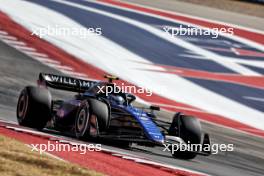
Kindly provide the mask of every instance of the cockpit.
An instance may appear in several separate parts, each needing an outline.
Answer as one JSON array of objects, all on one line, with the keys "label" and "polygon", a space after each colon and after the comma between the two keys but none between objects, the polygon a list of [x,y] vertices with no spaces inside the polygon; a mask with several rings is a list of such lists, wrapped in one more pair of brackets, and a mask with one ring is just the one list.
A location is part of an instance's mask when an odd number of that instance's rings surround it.
[{"label": "cockpit", "polygon": [[122,91],[118,85],[114,83],[104,82],[98,82],[89,89],[84,94],[90,95],[94,95],[98,97],[101,97],[106,99],[112,103],[116,105],[124,105],[126,106],[131,104],[136,98],[133,94],[122,92]]}]

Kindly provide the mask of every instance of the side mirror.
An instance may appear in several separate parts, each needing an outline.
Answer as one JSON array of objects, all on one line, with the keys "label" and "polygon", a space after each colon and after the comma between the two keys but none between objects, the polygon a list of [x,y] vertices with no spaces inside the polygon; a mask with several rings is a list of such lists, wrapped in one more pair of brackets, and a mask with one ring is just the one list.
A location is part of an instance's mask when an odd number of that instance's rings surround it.
[{"label": "side mirror", "polygon": [[127,93],[126,95],[128,103],[129,104],[130,104],[137,98],[132,94]]},{"label": "side mirror", "polygon": [[151,104],[150,109],[153,110],[160,111],[160,107],[152,105]]}]

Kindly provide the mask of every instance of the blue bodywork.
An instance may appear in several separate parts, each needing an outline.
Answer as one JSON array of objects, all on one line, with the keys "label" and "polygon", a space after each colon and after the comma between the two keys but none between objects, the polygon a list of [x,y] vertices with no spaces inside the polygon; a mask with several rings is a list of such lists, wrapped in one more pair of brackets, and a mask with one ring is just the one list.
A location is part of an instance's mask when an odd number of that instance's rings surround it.
[{"label": "blue bodywork", "polygon": [[164,137],[159,128],[152,120],[150,116],[143,110],[138,108],[136,108],[131,105],[126,106],[124,105],[112,105],[114,108],[115,106],[122,109],[128,113],[131,114],[132,117],[137,120],[142,127],[147,137],[152,141],[159,143],[163,143],[164,141]]},{"label": "blue bodywork", "polygon": [[[153,121],[151,117],[142,109],[137,108],[133,107],[129,102],[129,104],[117,102],[113,97],[117,96],[114,94],[110,94],[110,96],[105,96],[104,98],[108,100],[110,102],[110,106],[121,110],[124,111],[129,114],[137,121],[138,121],[144,132],[147,138],[152,141],[158,143],[163,143],[164,141],[164,137],[159,128]],[[108,82],[97,82],[97,83],[84,93],[84,96],[92,97],[99,93],[99,87],[101,87],[105,88],[108,86],[110,86]],[[117,86],[113,84],[112,84],[112,86]]]}]

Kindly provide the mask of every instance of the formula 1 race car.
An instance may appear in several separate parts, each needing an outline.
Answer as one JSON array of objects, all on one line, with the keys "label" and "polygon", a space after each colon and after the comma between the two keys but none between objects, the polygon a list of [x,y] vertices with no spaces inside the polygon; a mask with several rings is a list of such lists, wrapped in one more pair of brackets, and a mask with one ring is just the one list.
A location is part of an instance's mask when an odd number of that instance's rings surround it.
[{"label": "formula 1 race car", "polygon": [[[117,93],[107,93],[104,91],[108,86],[116,88],[118,86],[112,81],[119,78],[112,76],[105,76],[109,81],[102,81],[86,80],[51,74],[39,73],[38,87],[28,86],[22,90],[18,100],[17,109],[17,118],[20,125],[37,129],[50,128],[63,132],[69,132],[80,139],[101,139],[113,141],[118,141],[124,146],[128,146],[132,143],[149,146],[166,146],[172,153],[173,157],[184,159],[191,159],[198,155],[210,155],[210,151],[199,150],[199,151],[177,151],[173,149],[173,144],[198,144],[202,146],[210,145],[209,135],[205,133],[202,138],[201,125],[197,118],[185,115],[179,112],[175,114],[171,123],[163,121],[154,114],[160,108],[156,106],[151,106],[147,109],[134,107],[133,103],[136,99],[135,95],[121,91]],[[70,100],[53,100],[50,92],[47,87],[74,92],[77,94]]]}]

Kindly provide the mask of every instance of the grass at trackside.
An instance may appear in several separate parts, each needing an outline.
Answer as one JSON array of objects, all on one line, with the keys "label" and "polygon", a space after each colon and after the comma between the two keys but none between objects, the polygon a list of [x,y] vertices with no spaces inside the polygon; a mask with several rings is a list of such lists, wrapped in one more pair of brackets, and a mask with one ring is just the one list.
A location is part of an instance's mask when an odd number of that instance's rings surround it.
[{"label": "grass at trackside", "polygon": [[59,160],[47,155],[43,154],[41,155],[37,152],[33,152],[28,146],[13,139],[0,135],[0,175],[3,176],[102,176],[103,174],[96,173],[95,171],[91,171],[80,167],[80,166]]}]

